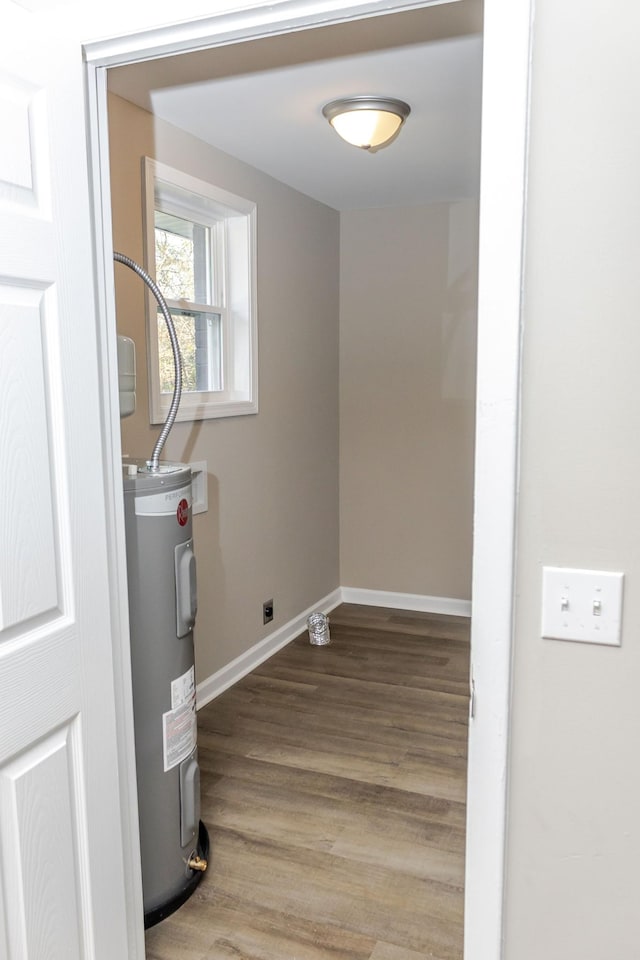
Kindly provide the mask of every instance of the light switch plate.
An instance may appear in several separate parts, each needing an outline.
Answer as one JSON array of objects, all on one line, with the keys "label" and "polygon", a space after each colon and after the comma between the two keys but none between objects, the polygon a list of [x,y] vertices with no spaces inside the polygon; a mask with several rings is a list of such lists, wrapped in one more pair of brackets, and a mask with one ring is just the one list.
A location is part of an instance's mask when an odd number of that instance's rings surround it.
[{"label": "light switch plate", "polygon": [[547,638],[611,645],[621,645],[622,606],[624,573],[593,571],[567,568],[543,567],[542,623],[542,637]]}]

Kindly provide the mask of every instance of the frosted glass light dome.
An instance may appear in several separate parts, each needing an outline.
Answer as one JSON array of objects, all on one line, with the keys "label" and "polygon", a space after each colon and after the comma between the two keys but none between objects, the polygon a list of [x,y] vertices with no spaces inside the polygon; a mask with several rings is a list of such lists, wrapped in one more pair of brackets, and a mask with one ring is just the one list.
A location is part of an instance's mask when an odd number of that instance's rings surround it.
[{"label": "frosted glass light dome", "polygon": [[410,112],[409,105],[402,101],[390,98],[378,98],[362,96],[342,99],[330,102],[323,109],[323,114],[337,132],[346,142],[363,149],[374,152],[392,141],[398,133],[399,129]]}]

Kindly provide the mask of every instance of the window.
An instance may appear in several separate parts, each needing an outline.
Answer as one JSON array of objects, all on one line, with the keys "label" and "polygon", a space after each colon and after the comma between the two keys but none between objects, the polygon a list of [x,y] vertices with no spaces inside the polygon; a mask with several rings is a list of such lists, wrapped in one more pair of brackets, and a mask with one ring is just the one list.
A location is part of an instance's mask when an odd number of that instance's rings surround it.
[{"label": "window", "polygon": [[[255,297],[255,204],[145,157],[145,256],[147,269],[162,291],[175,324],[183,360],[183,392],[177,420],[191,420],[257,413],[257,335]],[[174,380],[173,356],[164,318],[153,296],[149,294],[147,324],[151,423],[164,422],[171,402]]]}]

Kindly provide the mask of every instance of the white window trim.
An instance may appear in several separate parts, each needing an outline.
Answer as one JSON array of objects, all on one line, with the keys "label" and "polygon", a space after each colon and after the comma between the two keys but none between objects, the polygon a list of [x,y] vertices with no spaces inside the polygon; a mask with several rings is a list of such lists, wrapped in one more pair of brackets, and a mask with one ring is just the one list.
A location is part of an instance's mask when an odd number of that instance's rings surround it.
[{"label": "white window trim", "polygon": [[[228,256],[224,265],[216,264],[221,271],[224,303],[215,309],[221,314],[223,350],[222,364],[225,377],[231,380],[222,391],[206,392],[183,392],[176,420],[190,421],[253,414],[258,412],[257,307],[257,249],[256,204],[146,156],[143,160],[143,219],[145,267],[155,281],[155,221],[156,197],[161,196],[163,210],[202,222],[203,210],[218,220],[213,229],[224,233],[225,249],[232,250],[230,225],[234,218],[229,216],[230,209],[244,225],[242,244],[249,248],[242,251],[243,262],[247,261],[248,289],[242,290],[240,297],[235,296]],[[171,395],[161,393],[160,387],[157,324],[157,302],[149,290],[146,301],[147,323],[147,347],[150,423],[164,423],[171,403]],[[174,197],[162,198],[163,183],[168,194],[175,188],[187,191],[202,200],[202,204],[189,204],[187,200],[177,202]],[[245,352],[243,363],[237,361],[240,352]],[[169,306],[177,306],[173,301],[168,301]]]}]

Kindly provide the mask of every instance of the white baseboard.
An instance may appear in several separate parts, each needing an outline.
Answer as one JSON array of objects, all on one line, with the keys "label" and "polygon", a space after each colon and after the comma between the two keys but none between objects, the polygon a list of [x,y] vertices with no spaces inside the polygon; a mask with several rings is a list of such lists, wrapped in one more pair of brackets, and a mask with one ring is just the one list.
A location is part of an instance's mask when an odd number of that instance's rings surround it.
[{"label": "white baseboard", "polygon": [[342,602],[351,603],[439,614],[471,617],[471,601],[460,599],[384,591],[347,587],[341,587]]},{"label": "white baseboard", "polygon": [[197,685],[196,692],[196,705],[198,710],[240,679],[246,675],[305,630],[308,615],[316,611],[327,613],[336,608],[343,600],[341,588],[338,588],[331,593],[271,634],[261,640],[235,659]]},{"label": "white baseboard", "polygon": [[238,657],[197,685],[196,694],[197,709],[201,708],[242,678],[305,630],[307,617],[314,611],[329,613],[342,602],[466,617],[471,616],[471,602],[465,600],[346,587],[341,586],[280,628],[258,642]]}]

